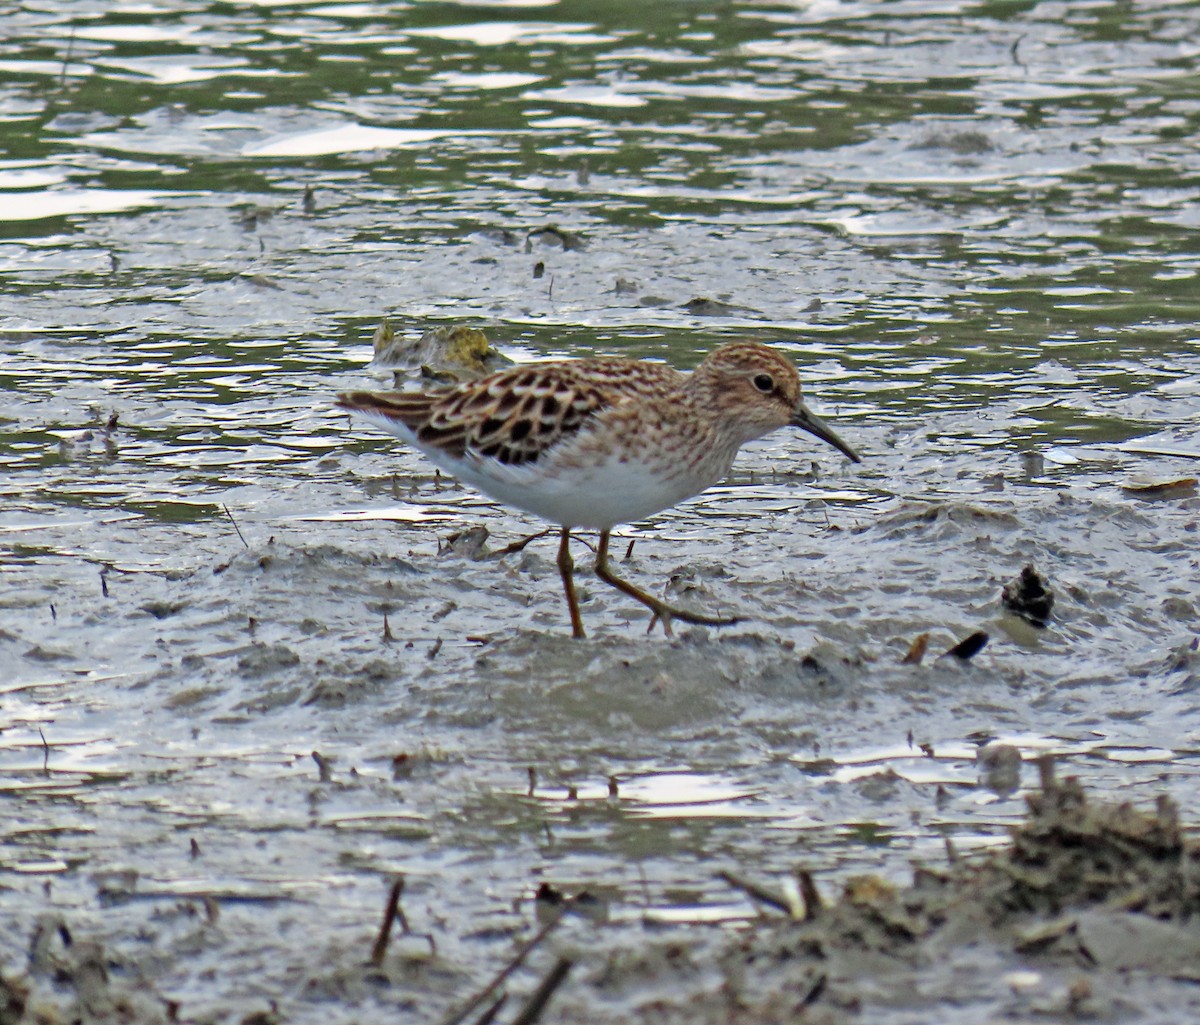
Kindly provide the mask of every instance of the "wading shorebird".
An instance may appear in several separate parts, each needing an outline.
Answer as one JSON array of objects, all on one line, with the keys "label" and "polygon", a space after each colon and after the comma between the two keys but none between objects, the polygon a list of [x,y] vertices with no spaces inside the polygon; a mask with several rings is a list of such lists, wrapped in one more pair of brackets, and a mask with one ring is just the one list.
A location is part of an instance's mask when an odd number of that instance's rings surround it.
[{"label": "wading shorebird", "polygon": [[670,637],[672,620],[709,625],[729,625],[738,619],[705,615],[672,606],[616,575],[609,565],[610,532],[616,525],[640,520],[707,489],[727,475],[741,446],[780,427],[796,426],[835,447],[856,463],[861,456],[803,403],[798,371],[781,353],[765,345],[747,342],[723,345],[711,352],[691,374],[660,364],[620,358],[591,358],[520,365],[436,392],[351,392],[338,395],[337,405],[362,416],[421,451],[435,465],[496,500],[561,526],[558,561],[574,637],[585,637],[574,581],[574,566],[569,547],[572,529],[598,529],[596,576],[647,607]]}]

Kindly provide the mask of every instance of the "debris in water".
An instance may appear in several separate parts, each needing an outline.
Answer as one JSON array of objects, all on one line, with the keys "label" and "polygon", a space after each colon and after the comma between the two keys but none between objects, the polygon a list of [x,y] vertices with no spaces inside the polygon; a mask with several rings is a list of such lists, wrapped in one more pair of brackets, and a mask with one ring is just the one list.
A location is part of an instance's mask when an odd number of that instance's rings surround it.
[{"label": "debris in water", "polygon": [[587,246],[584,237],[580,234],[567,231],[554,224],[549,224],[542,227],[530,229],[527,233],[525,247],[527,252],[531,252],[533,243],[535,239],[544,244],[556,241],[561,245],[564,251],[581,250]]},{"label": "debris in water", "polygon": [[901,664],[919,665],[922,661],[927,651],[929,640],[929,633],[925,632],[918,635],[911,644],[906,654],[901,661]]},{"label": "debris in water", "polygon": [[486,543],[489,536],[488,528],[483,525],[476,525],[450,535],[438,541],[438,556],[454,555],[473,561],[477,561],[487,558],[489,554]]},{"label": "debris in water", "polygon": [[1120,490],[1142,497],[1173,497],[1194,491],[1199,480],[1193,476],[1170,478],[1153,478],[1142,476],[1135,476],[1121,483]]},{"label": "debris in water", "polygon": [[989,635],[984,631],[975,631],[946,651],[939,657],[952,656],[964,661],[971,659],[983,649],[989,640]]},{"label": "debris in water", "polygon": [[1017,577],[1005,584],[1002,590],[1002,602],[1005,608],[1034,625],[1040,627],[1045,627],[1051,615],[1054,602],[1054,594],[1048,587],[1045,580],[1031,564],[1025,566]]},{"label": "debris in water", "polygon": [[681,305],[680,308],[696,316],[708,316],[725,317],[748,316],[758,317],[762,316],[761,311],[754,309],[704,297],[696,297]]},{"label": "debris in water", "polygon": [[417,375],[426,380],[448,385],[481,377],[512,364],[511,360],[492,347],[482,329],[462,325],[443,325],[430,329],[415,340],[397,335],[386,317],[377,328],[373,338],[373,367],[393,369],[397,388],[407,379]]}]

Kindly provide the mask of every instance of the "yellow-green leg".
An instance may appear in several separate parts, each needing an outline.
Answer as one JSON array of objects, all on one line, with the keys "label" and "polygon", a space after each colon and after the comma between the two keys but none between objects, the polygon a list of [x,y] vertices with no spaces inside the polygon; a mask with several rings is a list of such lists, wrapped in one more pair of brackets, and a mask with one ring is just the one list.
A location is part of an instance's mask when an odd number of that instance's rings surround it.
[{"label": "yellow-green leg", "polygon": [[605,530],[600,533],[595,570],[599,578],[649,608],[653,614],[648,630],[653,630],[655,623],[661,620],[666,636],[672,637],[671,619],[677,619],[683,622],[706,625],[732,625],[740,620],[736,617],[720,617],[703,615],[678,608],[658,599],[618,576],[611,569],[608,562],[610,531]]},{"label": "yellow-green leg", "polygon": [[568,527],[562,527],[561,532],[561,537],[557,561],[558,567],[563,583],[571,621],[574,638],[582,638],[586,637],[578,604],[574,581],[574,564],[569,550],[570,532]]}]

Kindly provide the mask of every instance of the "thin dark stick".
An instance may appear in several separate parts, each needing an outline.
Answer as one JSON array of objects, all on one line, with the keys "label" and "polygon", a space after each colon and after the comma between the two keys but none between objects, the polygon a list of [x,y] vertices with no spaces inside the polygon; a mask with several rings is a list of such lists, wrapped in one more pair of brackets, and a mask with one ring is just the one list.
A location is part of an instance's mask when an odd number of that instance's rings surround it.
[{"label": "thin dark stick", "polygon": [[60,75],[60,90],[64,89],[75,42],[76,34],[76,27],[73,23],[70,30],[67,49]]},{"label": "thin dark stick", "polygon": [[1051,754],[1044,754],[1037,758],[1036,763],[1038,770],[1041,789],[1045,792],[1055,791],[1058,785],[1055,768],[1055,757]]},{"label": "thin dark stick", "polygon": [[801,896],[803,900],[805,909],[805,918],[810,921],[817,918],[822,913],[824,906],[814,880],[810,872],[804,869],[798,869],[797,874]]},{"label": "thin dark stick", "polygon": [[369,964],[378,968],[383,962],[393,926],[399,910],[399,901],[404,889],[405,881],[404,876],[399,876],[392,885],[380,930],[373,946]]},{"label": "thin dark stick", "polygon": [[502,993],[493,1002],[472,1025],[489,1025],[493,1021],[508,999],[508,993]]},{"label": "thin dark stick", "polygon": [[50,775],[48,765],[50,749],[43,731],[39,726],[39,734],[41,738],[43,746],[43,773],[47,778]]},{"label": "thin dark stick", "polygon": [[247,549],[250,547],[239,528],[237,523],[227,505],[223,503],[222,508],[226,514],[233,526],[237,535]]},{"label": "thin dark stick", "polygon": [[561,957],[549,972],[518,1014],[512,1021],[511,1025],[532,1025],[540,1016],[555,991],[562,983],[573,966],[573,961]]},{"label": "thin dark stick", "polygon": [[793,912],[793,908],[786,900],[754,883],[743,879],[727,871],[718,872],[718,878],[744,893],[753,899],[781,911],[790,916]]},{"label": "thin dark stick", "polygon": [[440,1023],[440,1025],[459,1025],[473,1011],[491,996],[513,972],[517,970],[531,951],[536,948],[559,923],[571,904],[569,901],[564,903],[539,931],[527,943],[522,946],[506,966],[478,993],[461,1008],[453,1012]]}]

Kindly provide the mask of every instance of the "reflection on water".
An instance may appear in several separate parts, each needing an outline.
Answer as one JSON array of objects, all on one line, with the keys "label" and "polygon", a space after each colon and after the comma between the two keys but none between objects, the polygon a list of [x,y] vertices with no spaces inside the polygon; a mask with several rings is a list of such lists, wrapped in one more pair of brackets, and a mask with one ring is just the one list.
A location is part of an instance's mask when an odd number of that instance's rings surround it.
[{"label": "reflection on water", "polygon": [[[0,788],[12,813],[1,828],[0,889],[17,958],[46,902],[76,925],[141,949],[152,932],[172,961],[156,984],[188,995],[214,977],[205,942],[246,975],[225,992],[296,993],[317,932],[346,958],[380,913],[380,880],[406,875],[414,932],[436,934],[441,965],[470,965],[442,987],[473,988],[529,920],[521,900],[545,880],[606,893],[614,926],[743,920],[751,910],[714,877],[722,867],[779,879],[801,863],[833,881],[859,871],[889,875],[999,842],[1037,778],[1028,761],[1050,750],[1097,789],[1131,795],[1166,785],[1196,819],[1196,498],[1185,491],[1141,499],[1121,482],[1195,476],[1200,412],[1197,270],[1200,13],[1190,4],[735,3],[211,3],[195,0],[90,9],[51,0],[0,17]],[[371,335],[383,316],[413,338],[435,322],[470,322],[519,359],[615,351],[687,366],[733,335],[777,342],[797,358],[813,405],[869,458],[852,470],[784,433],[748,448],[731,479],[699,500],[625,531],[629,574],[673,598],[740,611],[748,622],[729,631],[645,639],[638,609],[579,576],[597,640],[576,646],[563,633],[552,540],[520,544],[542,526],[493,507],[396,445],[349,428],[330,397],[370,381]],[[1033,633],[1000,612],[998,589],[1028,561],[1046,574],[1058,597],[1050,628]],[[200,942],[141,897],[216,897],[261,901]],[[993,639],[969,664],[935,656],[977,628]],[[986,740],[1009,759],[1002,781],[976,760]],[[931,635],[923,665],[900,664],[918,634]],[[485,523],[475,546],[443,541]]]}]

